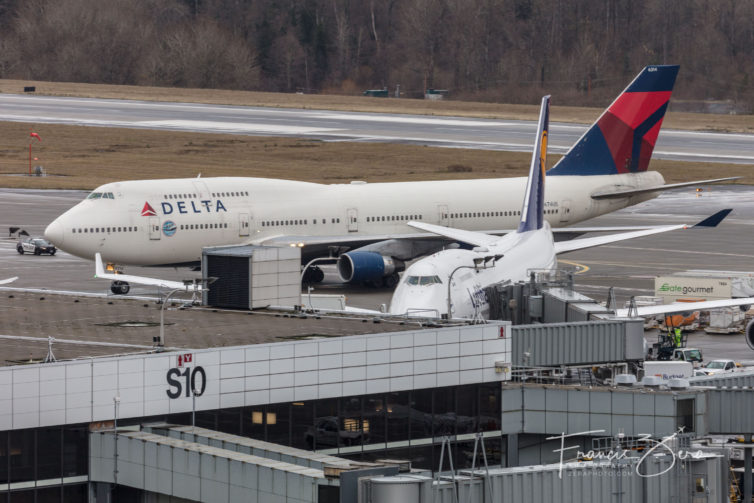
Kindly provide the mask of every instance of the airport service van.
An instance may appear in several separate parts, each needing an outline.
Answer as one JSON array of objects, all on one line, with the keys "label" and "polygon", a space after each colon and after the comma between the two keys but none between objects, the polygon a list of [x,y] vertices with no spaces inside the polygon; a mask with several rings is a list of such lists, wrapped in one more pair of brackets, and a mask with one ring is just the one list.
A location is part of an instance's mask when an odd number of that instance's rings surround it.
[{"label": "airport service van", "polygon": [[663,381],[668,381],[671,379],[693,377],[693,363],[684,361],[644,361],[644,376],[658,376],[662,377]]}]

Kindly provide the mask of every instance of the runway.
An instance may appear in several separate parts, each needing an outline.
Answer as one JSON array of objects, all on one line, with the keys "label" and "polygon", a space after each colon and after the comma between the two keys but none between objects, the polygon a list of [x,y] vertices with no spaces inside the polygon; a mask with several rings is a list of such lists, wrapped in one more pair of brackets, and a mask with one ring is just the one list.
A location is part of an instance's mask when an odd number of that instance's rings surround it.
[{"label": "runway", "polygon": [[[579,225],[624,225],[694,223],[723,208],[735,208],[733,213],[718,228],[699,230],[691,229],[638,239],[619,244],[588,249],[562,255],[563,263],[580,265],[582,272],[575,276],[576,290],[598,300],[605,300],[609,287],[615,287],[618,301],[622,303],[632,295],[653,295],[654,276],[692,269],[707,269],[725,271],[754,271],[754,189],[744,186],[720,186],[702,193],[701,197],[692,190],[668,192],[654,200]],[[19,255],[15,248],[16,240],[0,239],[0,279],[18,276],[18,281],[0,288],[0,295],[7,296],[20,289],[34,289],[38,296],[49,290],[88,293],[96,297],[111,298],[108,281],[93,279],[94,264],[61,251],[54,256]],[[9,226],[21,226],[33,235],[40,235],[48,223],[85,196],[85,192],[0,189],[0,228],[4,233]],[[314,293],[346,294],[350,306],[377,310],[380,304],[389,303],[391,292],[384,289],[355,288],[336,283],[317,285]],[[712,336],[698,333],[693,336],[697,345],[706,345],[711,358],[715,355],[754,358],[741,336]],[[200,275],[185,269],[128,267],[128,273],[178,280]],[[144,287],[133,286],[131,292],[136,299],[154,297],[154,290]]]},{"label": "runway", "polygon": [[[383,114],[302,109],[286,109],[177,103],[35,96],[0,94],[0,121],[7,121],[104,127],[114,127],[253,135],[298,137],[331,141],[386,142],[458,148],[530,152],[536,123],[528,121],[503,120],[395,114]],[[682,131],[662,129],[653,158],[701,162],[718,162],[754,164],[754,135]],[[586,125],[559,123],[553,114],[548,147],[553,153],[565,153],[586,130]]]}]

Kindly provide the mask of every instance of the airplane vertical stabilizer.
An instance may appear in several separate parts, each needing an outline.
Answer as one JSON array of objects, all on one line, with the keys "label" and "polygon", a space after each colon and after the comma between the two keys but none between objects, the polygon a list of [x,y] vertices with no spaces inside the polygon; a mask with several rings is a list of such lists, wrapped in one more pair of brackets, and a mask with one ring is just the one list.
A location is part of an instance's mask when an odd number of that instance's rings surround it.
[{"label": "airplane vertical stabilizer", "polygon": [[604,175],[641,172],[646,171],[667,109],[679,68],[679,65],[655,65],[645,67],[642,72],[638,75],[558,163],[547,174],[552,176],[565,175]]},{"label": "airplane vertical stabilizer", "polygon": [[530,169],[518,231],[519,233],[534,230],[541,229],[543,225],[546,160],[549,117],[550,95],[542,97],[542,101],[538,125],[537,134],[533,151]]}]

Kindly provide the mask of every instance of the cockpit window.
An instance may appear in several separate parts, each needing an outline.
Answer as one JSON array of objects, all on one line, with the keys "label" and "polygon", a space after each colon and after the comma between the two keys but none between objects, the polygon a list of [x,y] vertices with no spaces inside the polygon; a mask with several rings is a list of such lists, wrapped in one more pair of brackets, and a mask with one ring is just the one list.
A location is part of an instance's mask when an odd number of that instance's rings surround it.
[{"label": "cockpit window", "polygon": [[408,276],[406,280],[406,284],[413,285],[426,286],[434,284],[443,284],[439,277],[435,275],[436,276]]},{"label": "cockpit window", "polygon": [[111,192],[91,192],[87,198],[88,199],[99,199],[103,198],[110,199],[114,199],[114,194]]}]

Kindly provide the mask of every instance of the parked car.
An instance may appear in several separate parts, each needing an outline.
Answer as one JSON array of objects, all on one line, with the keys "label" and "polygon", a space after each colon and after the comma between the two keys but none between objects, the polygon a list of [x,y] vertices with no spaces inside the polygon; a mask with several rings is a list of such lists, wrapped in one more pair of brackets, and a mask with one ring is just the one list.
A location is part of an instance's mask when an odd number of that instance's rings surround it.
[{"label": "parked car", "polygon": [[17,247],[16,247],[19,254],[30,253],[37,255],[45,254],[54,255],[57,251],[55,246],[51,243],[44,239],[39,237],[29,237],[18,242]]},{"label": "parked car", "polygon": [[738,371],[743,370],[741,365],[737,363],[732,360],[719,359],[717,360],[713,360],[707,363],[701,370],[707,375],[711,375],[730,372]]}]

